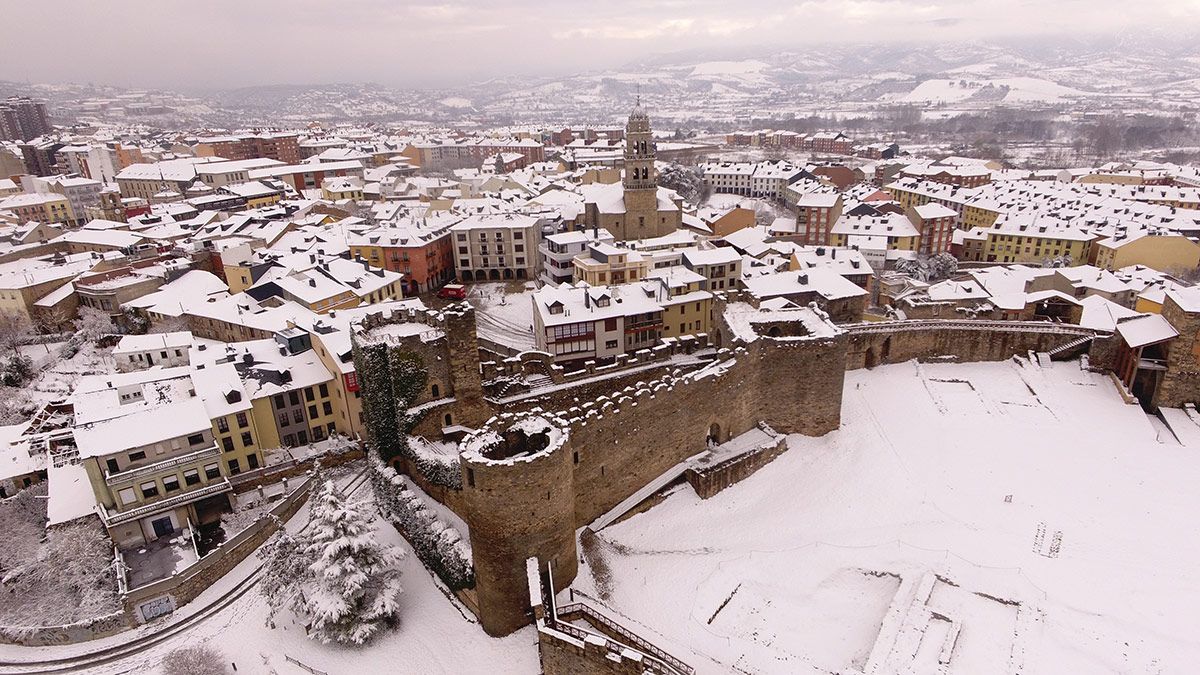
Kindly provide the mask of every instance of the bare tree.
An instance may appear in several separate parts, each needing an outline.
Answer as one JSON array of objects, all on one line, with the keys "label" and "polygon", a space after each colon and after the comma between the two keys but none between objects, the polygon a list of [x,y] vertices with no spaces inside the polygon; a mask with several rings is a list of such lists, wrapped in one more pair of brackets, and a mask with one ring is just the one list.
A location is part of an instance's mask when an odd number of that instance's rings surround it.
[{"label": "bare tree", "polygon": [[0,311],[0,347],[11,349],[14,355],[20,356],[19,349],[32,334],[32,326],[27,316],[23,313],[12,311]]},{"label": "bare tree", "polygon": [[38,311],[35,321],[36,327],[40,333],[58,333],[71,326],[72,321],[76,318],[77,313],[75,308],[62,305],[57,305],[51,307],[43,308]]}]

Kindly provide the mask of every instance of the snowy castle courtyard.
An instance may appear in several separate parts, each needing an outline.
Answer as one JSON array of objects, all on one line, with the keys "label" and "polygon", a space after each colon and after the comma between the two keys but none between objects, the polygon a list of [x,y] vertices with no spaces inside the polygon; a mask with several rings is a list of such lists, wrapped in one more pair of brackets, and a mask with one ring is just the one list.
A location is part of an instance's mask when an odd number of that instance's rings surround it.
[{"label": "snowy castle courtyard", "polygon": [[[574,590],[598,600],[653,642],[705,673],[1007,673],[1186,672],[1200,657],[1193,629],[1200,620],[1200,588],[1193,562],[1200,551],[1200,535],[1190,515],[1197,511],[1200,446],[1182,447],[1168,428],[1122,400],[1107,376],[1081,370],[1078,361],[1047,364],[1015,359],[998,363],[946,364],[912,362],[847,373],[842,428],[822,438],[789,436],[790,450],[754,476],[705,501],[684,485],[651,510],[604,529],[585,551]],[[1196,426],[1178,409],[1173,423]]]}]

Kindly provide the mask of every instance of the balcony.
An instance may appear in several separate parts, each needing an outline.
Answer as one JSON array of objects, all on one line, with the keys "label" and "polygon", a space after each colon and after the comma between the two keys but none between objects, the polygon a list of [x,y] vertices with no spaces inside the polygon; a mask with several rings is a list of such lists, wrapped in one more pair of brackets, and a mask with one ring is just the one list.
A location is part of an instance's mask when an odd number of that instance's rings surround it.
[{"label": "balcony", "polygon": [[220,451],[215,443],[206,448],[156,462],[139,467],[130,469],[113,474],[106,472],[106,484],[110,486],[125,484],[146,476],[156,475],[165,470],[176,467],[220,456]]},{"label": "balcony", "polygon": [[111,527],[196,501],[206,497],[232,491],[232,486],[228,478],[223,476],[218,480],[189,491],[164,499],[125,511],[112,511],[101,505],[97,507],[102,520],[107,527]]}]

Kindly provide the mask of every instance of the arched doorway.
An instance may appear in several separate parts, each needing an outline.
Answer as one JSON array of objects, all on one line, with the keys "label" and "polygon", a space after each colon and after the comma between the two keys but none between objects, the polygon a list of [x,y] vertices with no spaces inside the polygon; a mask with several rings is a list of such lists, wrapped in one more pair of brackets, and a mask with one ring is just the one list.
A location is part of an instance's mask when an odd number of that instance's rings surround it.
[{"label": "arched doorway", "polygon": [[868,347],[865,354],[864,360],[864,364],[867,369],[874,368],[877,364],[876,354],[873,347]]},{"label": "arched doorway", "polygon": [[448,427],[452,425],[452,414],[448,413],[444,415],[444,426]]},{"label": "arched doorway", "polygon": [[500,274],[499,270],[493,269],[489,271],[489,276],[491,280],[500,280]]},{"label": "arched doorway", "polygon": [[710,425],[706,439],[706,445],[710,447],[717,445],[721,442],[721,428],[719,424],[714,422],[714,423]]},{"label": "arched doorway", "polygon": [[891,340],[891,336],[888,336],[884,341],[881,347],[879,358],[881,363],[887,363],[890,354]]},{"label": "arched doorway", "polygon": [[440,389],[438,384],[431,384],[431,397],[435,399],[439,398]]},{"label": "arched doorway", "polygon": [[510,269],[506,268],[503,273],[503,277],[505,280],[509,280],[513,278],[513,271]]}]

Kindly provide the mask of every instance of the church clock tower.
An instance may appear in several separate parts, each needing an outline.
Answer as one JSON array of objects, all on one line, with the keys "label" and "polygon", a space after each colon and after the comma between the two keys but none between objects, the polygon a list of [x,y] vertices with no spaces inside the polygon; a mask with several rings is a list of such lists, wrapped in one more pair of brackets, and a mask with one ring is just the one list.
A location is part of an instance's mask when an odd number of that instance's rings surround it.
[{"label": "church clock tower", "polygon": [[625,140],[623,186],[624,190],[625,220],[622,239],[638,239],[658,236],[661,232],[659,220],[655,163],[655,150],[649,118],[641,105],[639,96],[627,122]]}]

